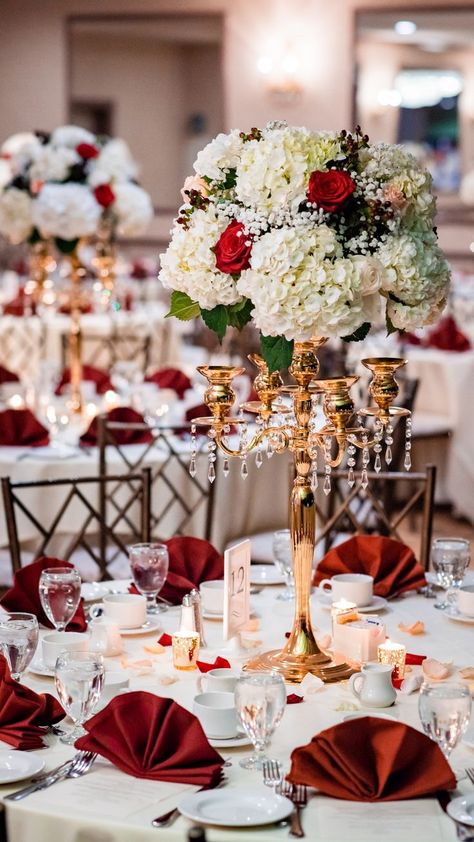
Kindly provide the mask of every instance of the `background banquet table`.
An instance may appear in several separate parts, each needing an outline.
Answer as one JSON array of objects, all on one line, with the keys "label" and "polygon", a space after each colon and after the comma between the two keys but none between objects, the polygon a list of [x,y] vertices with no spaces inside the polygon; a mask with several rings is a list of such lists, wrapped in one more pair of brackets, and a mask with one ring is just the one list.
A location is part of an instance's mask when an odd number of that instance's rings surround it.
[{"label": "background banquet table", "polygon": [[[37,842],[50,842],[52,837],[66,842],[125,842],[154,839],[184,840],[188,822],[180,817],[172,827],[161,830],[150,828],[151,819],[173,807],[184,792],[192,790],[189,786],[135,779],[120,772],[105,761],[98,759],[89,774],[80,779],[62,782],[17,804],[5,802],[9,840],[33,839]],[[341,801],[314,794],[303,813],[302,819],[308,840],[339,842],[350,833],[351,842],[380,842],[381,837],[389,842],[430,842],[456,839],[455,825],[442,811],[436,799],[430,798],[399,802],[372,804]],[[450,620],[433,608],[433,601],[418,595],[409,595],[390,603],[384,616],[389,636],[404,643],[409,651],[433,656],[461,668],[472,664],[474,628]],[[292,749],[307,742],[319,731],[340,722],[347,713],[343,707],[356,702],[346,683],[325,686],[301,704],[287,707],[282,721],[272,741],[271,754],[281,760],[287,770]],[[190,710],[197,687],[198,673],[179,674],[177,682],[167,686],[160,684],[160,677],[173,674],[170,649],[160,656],[146,655],[142,646],[155,640],[158,634],[124,638],[126,654],[133,658],[151,657],[154,665],[150,674],[130,678],[130,687],[172,698]],[[285,631],[291,627],[292,605],[276,600],[277,588],[269,587],[250,599],[261,621],[261,630],[244,636],[248,639],[260,639],[267,648],[283,646]],[[243,838],[264,842],[288,838],[288,828],[270,826],[251,830],[207,829],[209,842],[230,842]],[[237,761],[251,751],[249,747],[220,752],[225,758],[232,757],[232,766],[227,769],[229,787],[261,786],[261,773],[242,770]],[[418,693],[408,696],[398,693],[395,707],[383,711],[421,730],[417,709]],[[464,768],[474,765],[474,751],[463,744],[454,749],[451,760],[454,770],[464,777],[457,786],[460,793],[472,793],[472,785],[464,776]],[[202,660],[213,660],[216,654],[225,654],[220,622],[204,621],[210,649],[202,654]],[[52,738],[53,746],[38,753],[52,769],[73,751]],[[313,595],[313,619],[318,628],[317,637],[330,631],[330,616]],[[426,635],[412,637],[399,631],[397,624],[417,619],[425,621]],[[53,691],[53,680],[26,673],[25,682],[38,691]],[[180,608],[173,608],[161,617],[163,631],[172,632],[178,628]],[[105,661],[111,669],[121,668],[119,657]],[[0,787],[0,797],[18,787]],[[227,655],[236,668],[242,663]]]}]

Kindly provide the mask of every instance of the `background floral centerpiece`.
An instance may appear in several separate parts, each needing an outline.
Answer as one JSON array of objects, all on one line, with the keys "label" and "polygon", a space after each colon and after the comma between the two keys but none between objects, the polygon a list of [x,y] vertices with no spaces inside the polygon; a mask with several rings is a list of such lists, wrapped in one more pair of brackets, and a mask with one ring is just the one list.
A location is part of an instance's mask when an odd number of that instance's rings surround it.
[{"label": "background floral centerpiece", "polygon": [[262,353],[271,369],[286,367],[292,359],[293,341],[319,336],[358,340],[366,336],[372,324],[385,319],[388,332],[415,328],[436,321],[445,305],[449,282],[449,268],[438,245],[434,226],[435,206],[430,174],[399,146],[370,143],[358,128],[354,133],[315,132],[278,122],[246,133],[237,131],[219,135],[199,153],[194,166],[196,175],[187,179],[182,192],[184,201],[174,225],[168,250],[161,257],[160,280],[172,290],[170,314],[184,320],[200,316],[222,339],[228,325],[241,328],[251,320],[261,333]]}]

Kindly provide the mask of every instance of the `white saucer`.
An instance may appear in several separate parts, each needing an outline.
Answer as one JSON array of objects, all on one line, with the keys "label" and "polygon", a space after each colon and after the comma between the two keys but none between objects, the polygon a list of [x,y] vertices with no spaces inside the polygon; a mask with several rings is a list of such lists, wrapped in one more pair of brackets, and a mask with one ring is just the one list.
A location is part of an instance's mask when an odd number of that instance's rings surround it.
[{"label": "white saucer", "polygon": [[446,611],[444,612],[440,612],[445,614],[450,620],[457,622],[469,624],[474,624],[474,617],[463,614],[458,611],[454,613]]},{"label": "white saucer", "polygon": [[214,739],[208,738],[210,745],[215,748],[232,748],[243,747],[251,745],[251,741],[246,734],[241,734],[238,736],[233,738],[227,739]]},{"label": "white saucer", "polygon": [[385,719],[393,722],[399,718],[395,714],[391,714],[386,712],[382,712],[377,709],[367,709],[354,712],[347,714],[343,717],[343,721],[348,721],[364,717],[379,718]]},{"label": "white saucer", "polygon": [[284,577],[273,564],[256,564],[250,566],[250,583],[253,585],[259,585],[263,586],[268,585],[278,585],[286,583]]},{"label": "white saucer", "polygon": [[[386,609],[388,605],[387,599],[374,595],[370,604],[362,606],[357,606],[355,610],[359,613],[370,613],[380,611]],[[317,600],[325,610],[330,610],[332,603],[331,599],[317,594]]]},{"label": "white saucer", "polygon": [[103,599],[104,596],[111,594],[115,594],[128,593],[128,589],[131,583],[131,580],[111,580],[113,581],[101,582],[86,582],[81,585],[81,597],[87,602],[91,602]]},{"label": "white saucer", "polygon": [[41,676],[45,677],[54,678],[54,668],[48,667],[41,659],[37,659],[32,661],[28,667],[28,671]]},{"label": "white saucer", "polygon": [[[219,621],[222,622],[223,620],[223,613],[216,613],[203,610],[202,615],[203,619]],[[250,612],[250,619],[253,619],[259,616],[257,612],[251,609]]]},{"label": "white saucer", "polygon": [[273,794],[266,787],[260,786],[201,791],[187,796],[179,802],[178,807],[181,814],[194,821],[201,823],[224,827],[252,827],[279,822],[291,814],[293,810],[293,803],[284,796]]},{"label": "white saucer", "polygon": [[134,628],[124,628],[120,627],[120,634],[126,636],[132,636],[145,634],[153,632],[161,628],[161,624],[158,619],[154,619],[148,618],[146,622],[142,626]]},{"label": "white saucer", "polygon": [[455,798],[450,801],[447,806],[447,813],[454,820],[470,826],[474,826],[474,793],[473,793]]},{"label": "white saucer", "polygon": [[26,779],[40,772],[44,767],[45,761],[32,754],[23,751],[15,750],[0,750],[0,784],[6,784]]}]

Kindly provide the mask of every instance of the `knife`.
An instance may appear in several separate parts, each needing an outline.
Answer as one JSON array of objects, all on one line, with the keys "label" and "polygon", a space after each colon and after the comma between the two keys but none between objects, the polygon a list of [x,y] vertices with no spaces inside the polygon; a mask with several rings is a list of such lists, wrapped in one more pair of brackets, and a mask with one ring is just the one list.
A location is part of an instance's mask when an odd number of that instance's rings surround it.
[{"label": "knife", "polygon": [[49,787],[67,775],[72,764],[73,759],[54,770],[45,777],[29,785],[6,796],[5,795],[5,800],[9,800],[14,801],[19,800],[35,792]]},{"label": "knife", "polygon": [[463,824],[452,818],[447,811],[447,808],[451,800],[451,795],[445,790],[437,792],[436,796],[439,804],[443,810],[455,824],[458,839],[462,842],[474,842],[474,827]]}]

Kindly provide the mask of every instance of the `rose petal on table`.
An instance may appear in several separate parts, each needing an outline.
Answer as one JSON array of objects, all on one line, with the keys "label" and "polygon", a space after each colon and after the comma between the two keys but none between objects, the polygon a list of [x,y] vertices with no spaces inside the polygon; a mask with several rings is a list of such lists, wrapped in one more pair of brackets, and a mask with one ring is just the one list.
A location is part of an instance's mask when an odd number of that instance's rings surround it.
[{"label": "rose petal on table", "polygon": [[157,642],[162,646],[166,647],[172,645],[172,636],[166,633],[163,633],[160,637]]},{"label": "rose petal on table", "polygon": [[403,694],[408,695],[418,690],[423,682],[424,678],[422,672],[417,673],[413,673],[406,677],[401,681],[400,692]]},{"label": "rose petal on table", "polygon": [[319,639],[317,639],[317,643],[320,648],[324,650],[325,649],[330,649],[332,644],[332,636],[329,634],[325,635]]},{"label": "rose petal on table", "polygon": [[316,693],[324,687],[324,682],[318,677],[310,673],[307,673],[303,680],[299,683],[298,688],[298,695],[302,695],[304,699],[308,695],[312,695]]},{"label": "rose petal on table", "polygon": [[166,686],[171,685],[175,683],[179,680],[177,676],[166,674],[158,677],[158,683],[164,686]]},{"label": "rose petal on table", "polygon": [[303,697],[294,693],[287,695],[287,700],[286,698],[287,705],[296,704],[298,704],[304,701]]},{"label": "rose petal on table", "polygon": [[149,659],[139,659],[134,661],[125,657],[121,659],[121,665],[123,669],[131,669],[141,676],[146,675],[152,672],[153,668],[153,662]]},{"label": "rose petal on table", "polygon": [[333,709],[338,712],[340,712],[338,711],[345,712],[357,711],[361,709],[355,704],[351,702],[342,702]]},{"label": "rose petal on table", "polygon": [[288,639],[290,637],[291,633],[292,632],[288,631],[286,632],[285,633],[285,638]]},{"label": "rose petal on table", "polygon": [[248,632],[255,632],[259,630],[260,630],[261,623],[259,618],[251,618],[245,625],[242,630]]},{"label": "rose petal on table", "polygon": [[242,638],[241,640],[241,644],[243,648],[249,650],[257,648],[261,646],[263,642],[262,640],[255,640]]},{"label": "rose petal on table", "polygon": [[474,667],[467,667],[460,670],[459,671],[460,676],[465,679],[469,680],[473,680],[474,678]]},{"label": "rose petal on table", "polygon": [[425,627],[424,622],[419,620],[415,622],[410,624],[399,623],[398,629],[403,632],[412,635],[419,635],[425,633]]},{"label": "rose petal on table", "polygon": [[201,673],[206,673],[213,669],[219,669],[230,668],[230,663],[227,659],[217,656],[214,662],[210,663],[197,660],[197,667]]},{"label": "rose petal on table", "polygon": [[143,646],[144,651],[149,654],[157,655],[161,654],[165,651],[165,647],[161,644],[157,642],[157,643],[146,645]]},{"label": "rose petal on table", "polygon": [[425,677],[435,680],[442,680],[448,677],[451,671],[449,665],[441,662],[433,658],[426,658],[423,662],[422,667],[423,673]]}]

